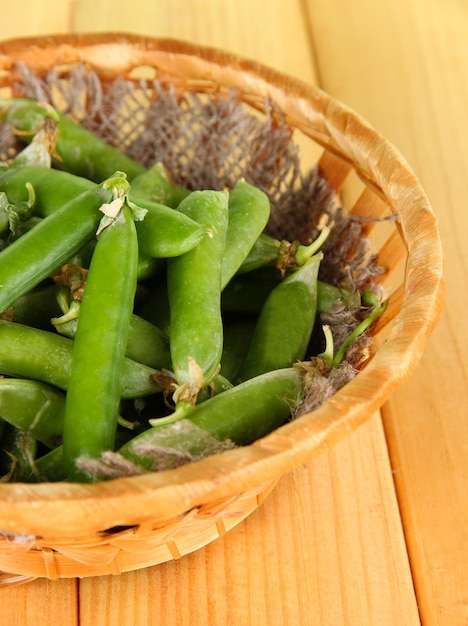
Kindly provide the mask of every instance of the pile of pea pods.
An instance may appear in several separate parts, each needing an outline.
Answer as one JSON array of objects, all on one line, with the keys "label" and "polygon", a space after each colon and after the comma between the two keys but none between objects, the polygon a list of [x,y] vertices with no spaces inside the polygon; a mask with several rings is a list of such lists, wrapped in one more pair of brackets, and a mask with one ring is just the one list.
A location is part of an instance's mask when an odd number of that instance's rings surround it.
[{"label": "pile of pea pods", "polygon": [[[26,140],[24,148],[0,167],[0,471],[4,480],[81,482],[173,467],[233,446],[247,445],[285,423],[303,394],[306,368],[297,366],[313,355],[307,354],[319,314],[338,302],[360,307],[364,296],[319,281],[318,275],[327,228],[308,246],[279,241],[264,233],[271,213],[268,195],[242,178],[231,190],[190,190],[173,183],[162,163],[146,168],[49,106],[25,99],[0,100],[0,121]],[[368,313],[339,351],[329,344],[320,356],[330,368],[338,365],[352,341],[380,315],[385,305],[375,301],[366,302]]]}]

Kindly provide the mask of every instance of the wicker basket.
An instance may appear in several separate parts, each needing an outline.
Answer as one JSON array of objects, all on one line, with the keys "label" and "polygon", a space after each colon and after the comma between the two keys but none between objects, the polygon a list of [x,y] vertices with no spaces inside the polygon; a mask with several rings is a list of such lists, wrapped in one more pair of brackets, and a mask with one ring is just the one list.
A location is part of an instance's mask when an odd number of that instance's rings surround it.
[{"label": "wicker basket", "polygon": [[[376,337],[374,355],[359,374],[318,409],[291,422],[250,446],[235,449],[172,470],[92,484],[0,484],[0,568],[4,573],[0,585],[39,577],[58,578],[117,574],[179,558],[215,540],[255,510],[283,475],[339,441],[368,419],[414,369],[440,313],[443,289],[441,247],[436,219],[415,176],[399,153],[359,116],[318,89],[241,58],[218,51],[172,40],[160,40],[121,34],[101,34],[13,40],[0,44],[0,87],[6,95],[14,93],[14,84],[20,80],[16,64],[21,61],[38,74],[80,63],[96,72],[104,81],[136,76],[139,67],[183,89],[208,93],[235,89],[247,105],[260,111],[266,97],[275,103],[287,123],[318,158],[319,168],[336,192],[347,194],[351,213],[369,218],[368,237],[385,271],[378,277],[390,295],[388,308],[373,330]],[[399,215],[397,220],[381,222],[374,220],[386,212]]]}]

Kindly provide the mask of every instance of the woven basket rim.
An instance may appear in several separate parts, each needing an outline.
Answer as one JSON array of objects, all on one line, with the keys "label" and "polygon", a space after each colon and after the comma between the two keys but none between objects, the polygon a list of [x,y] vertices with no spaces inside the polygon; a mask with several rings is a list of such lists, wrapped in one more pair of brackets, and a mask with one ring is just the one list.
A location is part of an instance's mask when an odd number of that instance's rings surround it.
[{"label": "woven basket rim", "polygon": [[[174,39],[160,39],[124,33],[109,32],[12,39],[0,42],[0,83],[18,60],[40,64],[38,59],[47,59],[47,66],[83,61],[102,72],[110,71],[113,63],[118,72],[127,72],[133,68],[154,63],[170,74],[214,82],[225,87],[234,85],[245,92],[272,98],[291,123],[328,149],[351,162],[358,173],[381,191],[394,211],[400,215],[402,235],[408,247],[405,294],[401,310],[391,324],[389,335],[362,372],[319,408],[282,427],[247,447],[233,450],[173,470],[93,484],[49,483],[37,484],[0,484],[0,529],[10,532],[41,534],[53,526],[57,533],[82,533],[152,519],[174,517],[210,499],[221,499],[246,490],[254,482],[276,479],[331,446],[354,430],[380,408],[399,384],[412,374],[423,351],[428,337],[440,317],[444,289],[442,252],[437,219],[415,174],[399,151],[356,112],[318,88],[253,61],[216,49]],[[37,510],[36,520],[31,521],[31,506]]]}]

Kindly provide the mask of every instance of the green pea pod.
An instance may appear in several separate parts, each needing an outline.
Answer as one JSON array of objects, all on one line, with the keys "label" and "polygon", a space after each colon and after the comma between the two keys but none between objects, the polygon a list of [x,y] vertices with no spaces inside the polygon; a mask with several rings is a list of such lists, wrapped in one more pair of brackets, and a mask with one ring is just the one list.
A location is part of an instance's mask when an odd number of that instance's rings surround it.
[{"label": "green pea pod", "polygon": [[[84,178],[65,172],[42,167],[23,166],[25,167],[13,167],[0,178],[0,192],[4,192],[10,202],[16,204],[27,201],[28,185],[33,187],[35,199],[33,209],[36,215],[45,218],[61,210],[64,204],[76,201],[78,196],[95,188],[95,184]],[[136,224],[139,242],[140,255],[155,258],[165,258],[183,254],[198,244],[200,240],[209,234],[206,228],[187,216],[169,207],[138,196],[133,192],[133,184],[128,190],[130,200],[147,211],[145,219]]]},{"label": "green pea pod", "polygon": [[10,378],[2,378],[0,382],[0,414],[5,421],[18,428],[31,434],[34,438],[50,448],[56,447],[61,441],[65,403],[65,394],[61,391],[43,383],[26,379]]},{"label": "green pea pod", "polygon": [[341,288],[319,280],[317,282],[317,313],[327,313],[333,305],[340,303],[344,304],[351,309],[358,309],[361,304],[361,295],[359,291],[355,290],[350,290]]},{"label": "green pea pod", "polygon": [[238,380],[245,380],[259,375],[268,371],[291,366],[296,362],[304,359],[316,319],[317,293],[317,276],[320,262],[323,256],[320,252],[312,258],[294,272],[286,277],[274,288],[262,309],[244,362],[238,371]]},{"label": "green pea pod", "polygon": [[248,183],[244,180],[239,180],[229,194],[229,218],[222,264],[221,288],[225,287],[236,273],[267,224],[270,216],[270,202],[268,196],[260,189]]},{"label": "green pea pod", "polygon": [[[21,480],[28,483],[49,482],[68,481],[69,477],[63,453],[63,446],[60,445],[43,454],[35,459],[33,464],[24,466],[21,476]],[[122,436],[122,432],[118,432],[116,438],[116,446],[120,448],[123,445],[128,441],[128,436]]]},{"label": "green pea pod", "polygon": [[51,318],[60,315],[60,308],[57,302],[56,295],[56,286],[52,284],[48,284],[32,290],[17,299],[5,313],[6,318],[19,323],[47,330],[51,330]]},{"label": "green pea pod", "polygon": [[189,385],[193,382],[191,364],[198,366],[205,383],[215,372],[221,359],[223,340],[223,331],[220,302],[221,290],[221,265],[224,249],[228,216],[228,192],[208,191],[194,191],[180,204],[179,211],[198,221],[211,231],[212,236],[204,239],[193,249],[185,254],[167,261],[167,280],[171,319],[170,326],[170,347],[174,373],[179,385]]},{"label": "green pea pod", "polygon": [[237,273],[242,274],[258,269],[267,265],[275,265],[277,260],[281,245],[282,242],[264,233],[262,233],[257,239],[239,269]]},{"label": "green pea pod", "polygon": [[121,396],[121,383],[124,359],[137,283],[138,246],[135,225],[131,212],[125,204],[113,222],[100,233],[91,262],[80,308],[79,324],[74,342],[70,377],[67,391],[63,435],[64,462],[72,479],[86,480],[86,476],[76,467],[76,460],[82,456],[98,457],[104,450],[113,449]]},{"label": "green pea pod", "polygon": [[11,243],[18,238],[22,236],[29,231],[39,224],[43,220],[37,216],[33,216],[28,219],[23,221],[23,220],[19,221],[11,235],[9,239],[9,243]]},{"label": "green pea pod", "polygon": [[69,117],[56,111],[49,105],[44,105],[34,100],[14,98],[0,100],[0,120],[20,131],[33,133],[43,126],[46,119],[52,119],[57,123],[58,137],[56,144],[56,151],[60,158],[58,165],[69,172],[89,179],[98,183],[109,177],[117,170],[126,172],[129,179],[145,171],[145,167],[107,143],[93,133],[74,121]]},{"label": "green pea pod", "polygon": [[66,481],[68,477],[63,458],[63,446],[61,445],[52,449],[34,460],[34,464],[31,464],[23,469],[21,480],[27,483]]},{"label": "green pea pod", "polygon": [[[303,392],[303,375],[297,368],[288,368],[268,373],[229,389],[197,405],[188,418],[162,425],[158,419],[150,420],[155,426],[133,438],[118,449],[120,454],[146,471],[155,471],[169,469],[181,463],[199,459],[222,451],[236,445],[247,445],[264,436],[285,422],[291,416],[291,410],[301,399]],[[61,450],[57,448],[38,460],[36,464],[37,473],[49,480],[62,480],[66,478],[66,471],[63,466]]]},{"label": "green pea pod", "polygon": [[104,203],[112,202],[116,189],[128,185],[124,176],[117,175],[77,197],[43,220],[31,230],[0,252],[0,313],[8,308],[21,296],[37,285],[83,247],[85,243],[93,238],[102,216],[100,209]]},{"label": "green pea pod", "polygon": [[220,372],[229,380],[236,380],[238,371],[245,358],[256,324],[256,319],[253,317],[244,317],[224,322],[224,332],[223,350],[220,363],[221,367]]},{"label": "green pea pod", "polygon": [[129,339],[127,346],[127,357],[144,364],[155,369],[171,369],[171,361],[169,345],[169,339],[166,333],[137,315],[131,315]]},{"label": "green pea pod", "polygon": [[[0,319],[0,373],[6,375],[37,380],[57,387],[61,389],[67,389],[69,383],[73,345],[73,340],[61,336],[55,333]],[[123,367],[121,394],[123,398],[136,398],[160,392],[161,388],[153,379],[154,369],[126,358]]]},{"label": "green pea pod", "polygon": [[137,276],[139,281],[146,281],[161,278],[164,273],[165,275],[166,266],[163,258],[159,257],[151,257],[140,253],[139,255]]},{"label": "green pea pod", "polygon": [[151,421],[154,427],[133,438],[120,449],[120,453],[128,459],[150,471],[157,469],[168,469],[184,460],[196,460],[202,457],[222,450],[222,444],[228,441],[236,445],[247,445],[266,435],[286,421],[291,413],[291,407],[300,400],[303,390],[303,376],[295,367],[270,372],[242,383],[196,406],[188,418],[174,423],[158,426],[157,419]]},{"label": "green pea pod", "polygon": [[96,241],[94,238],[89,241],[77,252],[68,259],[66,263],[69,263],[77,266],[81,268],[87,269],[88,268],[93,254]]},{"label": "green pea pod", "polygon": [[[212,380],[209,385],[202,389],[199,393],[197,397],[196,403],[198,404],[208,399],[233,387],[233,384],[225,377],[218,373]],[[173,416],[168,416],[168,422],[173,421]]]},{"label": "green pea pod", "polygon": [[[5,208],[0,205],[0,236],[6,240],[9,235],[10,217],[8,213]],[[0,200],[1,203],[1,197]]]},{"label": "green pea pod", "polygon": [[155,203],[149,200],[137,197],[132,192],[130,196],[132,201],[147,211],[144,221],[136,223],[140,252],[151,257],[166,258],[182,255],[196,247],[201,240],[211,235],[211,231],[204,225],[199,223],[184,212],[175,210],[167,206]]},{"label": "green pea pod", "polygon": [[34,192],[34,204],[32,208],[35,215],[43,218],[55,212],[65,204],[85,192],[94,188],[95,184],[91,180],[60,170],[56,170],[41,166],[12,166],[0,176],[0,191],[3,191],[10,202],[14,205],[28,201],[28,192],[27,185],[31,185]]},{"label": "green pea pod", "polygon": [[[155,369],[171,369],[171,361],[168,335],[146,320],[136,315],[132,314],[130,321],[128,340],[125,354],[128,358],[148,366]],[[62,317],[53,318],[52,322],[59,333],[70,338],[75,338],[79,322],[79,315],[73,319],[66,321],[66,315]]]},{"label": "green pea pod", "polygon": [[[259,313],[273,289],[279,284],[281,277],[273,268],[264,266],[250,272],[236,275],[222,292],[222,308],[224,313],[231,314],[254,314]],[[334,304],[341,303],[352,309],[359,308],[361,301],[361,295],[359,291],[345,289],[317,279],[317,313],[327,313]]]},{"label": "green pea pod", "polygon": [[275,266],[284,275],[297,267],[302,265],[310,258],[317,253],[324,242],[327,238],[330,232],[328,228],[323,228],[316,240],[308,245],[303,245],[296,241],[290,242],[286,240],[280,241],[264,233],[259,236],[252,247],[250,251],[238,269],[238,273],[241,274],[270,265]]},{"label": "green pea pod", "polygon": [[25,231],[30,229],[39,218],[33,215],[33,208],[35,201],[34,190],[30,184],[25,184],[25,199],[18,202],[12,202],[4,191],[0,191],[0,236],[9,243],[23,234]]},{"label": "green pea pod", "polygon": [[167,287],[167,281],[163,279],[151,292],[139,311],[139,315],[159,328],[167,334],[170,334],[170,311]]},{"label": "green pea pod", "polygon": [[151,168],[132,179],[132,190],[135,195],[141,198],[146,198],[156,203],[165,205],[175,209],[186,196],[190,194],[190,190],[173,182],[167,170],[162,163],[156,163]]},{"label": "green pea pod", "polygon": [[261,268],[245,274],[235,275],[223,291],[221,300],[223,312],[230,314],[245,314],[258,313],[263,306],[274,287],[278,285],[281,279],[280,275],[273,267],[261,267]]}]

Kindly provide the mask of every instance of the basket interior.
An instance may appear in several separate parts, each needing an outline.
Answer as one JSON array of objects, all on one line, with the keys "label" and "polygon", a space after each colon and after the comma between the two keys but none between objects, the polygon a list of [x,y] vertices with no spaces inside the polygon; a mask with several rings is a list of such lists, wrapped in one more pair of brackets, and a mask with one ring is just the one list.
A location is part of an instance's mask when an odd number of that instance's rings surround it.
[{"label": "basket interior", "polygon": [[[98,573],[135,568],[140,557],[117,563],[113,550],[140,541],[144,549],[155,533],[154,545],[163,542],[166,560],[191,549],[181,546],[179,531],[193,518],[214,520],[218,535],[225,531],[224,521],[234,500],[246,494],[258,504],[280,476],[345,436],[376,411],[396,386],[409,375],[438,316],[441,287],[439,244],[435,219],[425,197],[410,169],[397,152],[358,116],[319,91],[225,55],[173,42],[137,42],[138,53],[128,61],[128,47],[133,50],[134,40],[114,45],[115,67],[103,51],[110,40],[66,43],[60,40],[53,45],[46,42],[34,57],[14,47],[0,75],[1,96],[15,95],[49,101],[116,146],[148,165],[162,160],[175,180],[190,187],[228,188],[243,176],[269,193],[274,210],[271,232],[278,236],[310,241],[324,215],[333,222],[332,236],[324,250],[329,262],[324,264],[322,277],[338,284],[351,276],[355,285],[372,287],[389,297],[388,309],[371,330],[375,340],[367,362],[356,378],[337,393],[333,400],[242,450],[231,450],[221,455],[157,475],[109,481],[104,485],[0,485],[0,498],[9,498],[11,515],[1,515],[0,527],[7,531],[0,543],[11,548],[11,533],[20,532],[35,537],[37,549],[44,553],[53,545],[65,559],[59,572],[42,556],[50,577],[77,574],[65,561],[76,557],[76,546],[88,549],[85,561],[96,558],[91,548],[97,547],[110,558]],[[59,520],[56,525],[28,514],[28,506],[33,501]],[[15,137],[2,136],[0,147],[4,158],[15,151]],[[209,134],[200,123],[200,114],[211,125]],[[434,260],[428,274],[427,254]],[[32,547],[25,540],[26,552]]]}]

